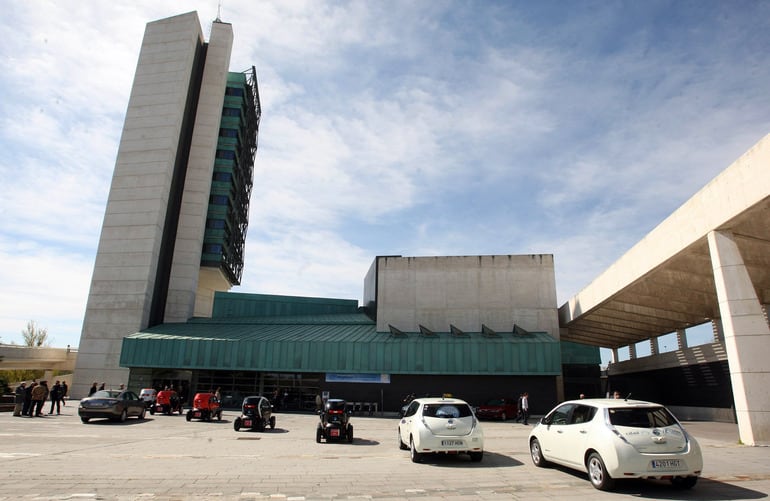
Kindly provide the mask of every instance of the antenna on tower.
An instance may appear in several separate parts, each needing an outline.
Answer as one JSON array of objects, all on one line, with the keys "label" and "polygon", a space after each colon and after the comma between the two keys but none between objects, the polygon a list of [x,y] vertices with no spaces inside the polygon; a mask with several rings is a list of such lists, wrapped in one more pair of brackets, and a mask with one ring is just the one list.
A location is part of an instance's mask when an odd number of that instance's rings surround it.
[{"label": "antenna on tower", "polygon": [[217,18],[216,16],[215,22],[221,22],[221,0],[218,3],[217,14]]}]

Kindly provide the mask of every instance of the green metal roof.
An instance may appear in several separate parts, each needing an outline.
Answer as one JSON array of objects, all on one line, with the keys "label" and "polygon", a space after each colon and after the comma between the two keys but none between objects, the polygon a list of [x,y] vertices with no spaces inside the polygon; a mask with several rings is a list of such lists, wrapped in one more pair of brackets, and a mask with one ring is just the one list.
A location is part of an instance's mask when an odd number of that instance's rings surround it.
[{"label": "green metal roof", "polygon": [[182,369],[275,371],[280,372],[324,372],[347,373],[510,375],[561,375],[561,344],[546,333],[530,332],[525,334],[499,333],[499,337],[490,337],[480,332],[466,332],[463,337],[447,332],[438,332],[429,337],[417,332],[395,337],[389,332],[377,332],[375,322],[362,313],[195,319],[187,323],[161,324],[124,338],[120,361],[122,367],[170,367]]}]

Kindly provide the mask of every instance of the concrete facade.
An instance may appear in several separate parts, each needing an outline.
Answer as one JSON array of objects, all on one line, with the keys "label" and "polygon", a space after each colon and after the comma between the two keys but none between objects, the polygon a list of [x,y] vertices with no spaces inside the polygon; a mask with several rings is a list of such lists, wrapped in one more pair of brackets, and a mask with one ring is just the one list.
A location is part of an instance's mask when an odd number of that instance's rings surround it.
[{"label": "concrete facade", "polygon": [[496,331],[511,332],[515,324],[529,331],[547,332],[558,340],[559,334],[553,255],[539,254],[535,255],[514,255],[419,257],[384,256],[376,258],[365,279],[364,301],[366,305],[377,304],[377,330],[387,332],[390,324],[405,332],[418,332],[420,324],[431,330],[447,332],[452,324],[463,331],[480,332],[483,324]]},{"label": "concrete facade", "polygon": [[74,398],[83,397],[94,380],[116,386],[128,378],[128,370],[118,366],[123,337],[147,327],[169,307],[168,319],[188,319],[194,309],[206,204],[229,61],[233,33],[229,24],[213,23],[211,44],[207,52],[197,13],[190,13],[147,23],[128,105],[102,228],[82,331],[72,392]]}]

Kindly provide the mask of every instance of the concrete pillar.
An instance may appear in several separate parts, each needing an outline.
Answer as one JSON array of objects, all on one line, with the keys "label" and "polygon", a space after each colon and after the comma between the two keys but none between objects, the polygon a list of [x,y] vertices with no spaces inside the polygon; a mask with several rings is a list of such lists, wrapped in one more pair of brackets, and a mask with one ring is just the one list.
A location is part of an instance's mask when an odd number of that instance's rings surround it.
[{"label": "concrete pillar", "polygon": [[725,340],[740,438],[743,443],[749,445],[770,445],[770,394],[767,390],[770,385],[770,372],[767,361],[767,354],[770,347],[770,329],[737,245],[731,232],[713,231],[707,234]]},{"label": "concrete pillar", "polygon": [[660,352],[659,344],[659,340],[658,337],[655,337],[650,339],[650,343],[651,355],[658,355]]},{"label": "concrete pillar", "polygon": [[629,359],[632,360],[636,359],[637,357],[636,345],[634,344],[632,344],[628,346],[629,350]]},{"label": "concrete pillar", "polygon": [[686,331],[683,329],[677,329],[676,332],[678,347],[679,350],[682,350],[688,347],[687,342]]},{"label": "concrete pillar", "polygon": [[612,348],[611,351],[611,355],[612,355],[611,359],[611,363],[618,363],[619,360],[618,355],[618,349],[616,348]]},{"label": "concrete pillar", "polygon": [[711,320],[713,335],[713,342],[718,343],[724,343],[724,333],[722,325],[721,319],[717,318]]}]

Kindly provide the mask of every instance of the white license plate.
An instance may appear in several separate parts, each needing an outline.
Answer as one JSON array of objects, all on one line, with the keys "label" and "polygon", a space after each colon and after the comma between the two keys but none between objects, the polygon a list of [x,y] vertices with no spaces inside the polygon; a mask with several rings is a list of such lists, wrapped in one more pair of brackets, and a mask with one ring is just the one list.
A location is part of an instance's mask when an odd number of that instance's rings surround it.
[{"label": "white license plate", "polygon": [[442,440],[441,445],[444,446],[463,446],[464,444],[465,443],[461,440]]},{"label": "white license plate", "polygon": [[677,459],[667,459],[665,460],[652,460],[651,465],[653,469],[663,469],[667,470],[674,469],[679,469],[681,466],[681,460]]}]

